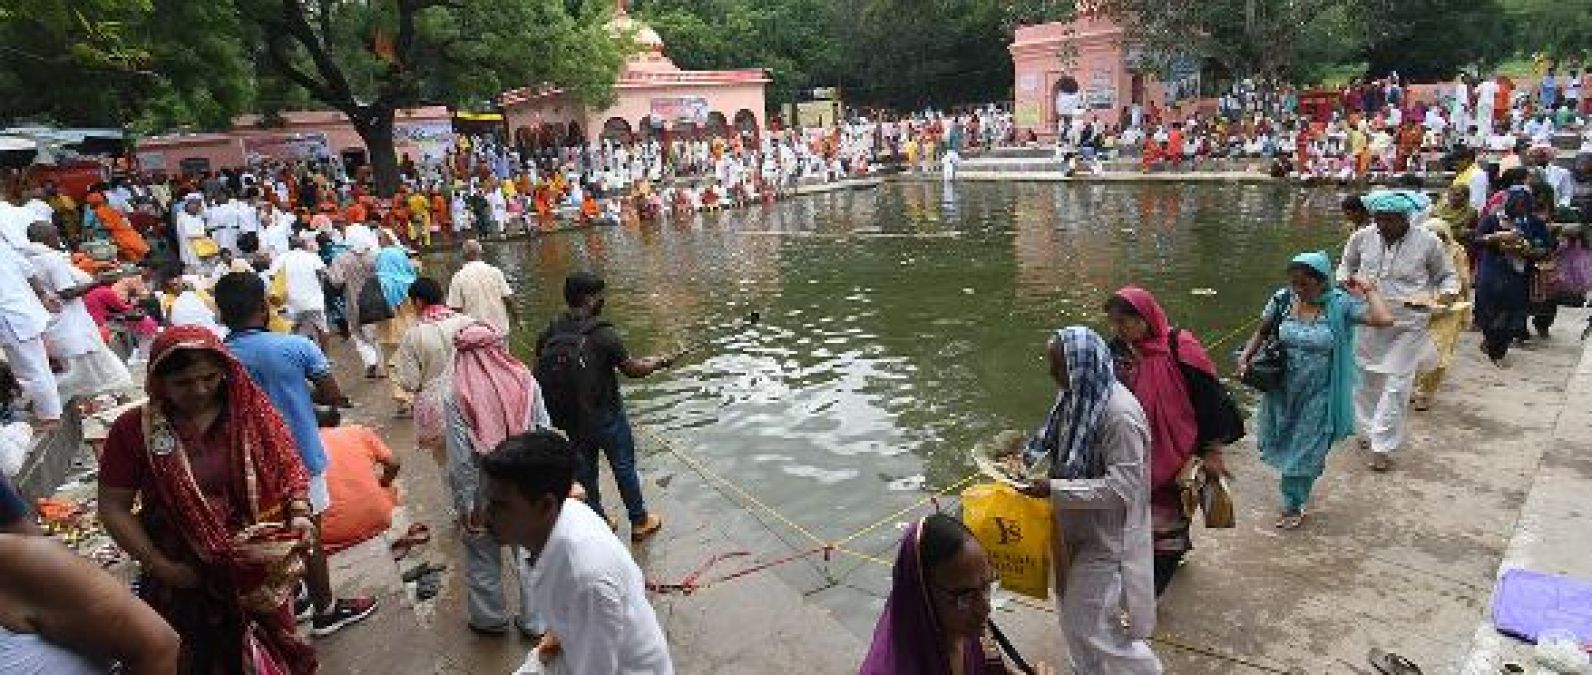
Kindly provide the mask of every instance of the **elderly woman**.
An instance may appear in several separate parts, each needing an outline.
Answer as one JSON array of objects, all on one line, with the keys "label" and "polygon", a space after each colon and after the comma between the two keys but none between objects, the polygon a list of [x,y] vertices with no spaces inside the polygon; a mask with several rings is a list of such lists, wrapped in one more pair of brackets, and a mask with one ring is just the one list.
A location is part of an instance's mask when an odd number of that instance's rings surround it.
[{"label": "elderly woman", "polygon": [[264,564],[250,534],[264,529],[288,541],[316,536],[307,498],[307,477],[288,429],[265,394],[209,329],[177,325],[164,331],[154,342],[149,363],[148,403],[123,414],[111,427],[101,459],[98,496],[102,523],[119,545],[141,564],[140,595],[182,636],[182,673],[204,674],[237,672],[250,659],[256,668],[274,667],[288,673],[314,673],[317,663],[312,649],[296,635],[291,602],[302,566],[294,552]]},{"label": "elderly woman", "polygon": [[1165,590],[1185,554],[1192,549],[1190,514],[1184,511],[1179,474],[1194,456],[1202,457],[1206,472],[1219,476],[1225,472],[1223,447],[1241,434],[1226,417],[1220,404],[1224,399],[1214,364],[1196,337],[1187,330],[1173,330],[1164,311],[1149,292],[1134,286],[1117,291],[1104,305],[1114,338],[1111,343],[1118,374],[1142,405],[1152,435],[1149,454],[1152,527],[1155,546],[1155,587],[1157,596]]},{"label": "elderly woman", "polygon": [[394,363],[394,382],[412,397],[416,442],[419,448],[430,453],[440,466],[443,462],[445,428],[441,401],[450,387],[455,357],[455,340],[461,329],[475,322],[474,318],[454,311],[445,304],[440,283],[428,277],[420,277],[409,287],[408,296],[419,310],[419,322],[405,333],[400,343]]},{"label": "elderly woman", "polygon": [[[992,634],[991,603],[998,579],[988,555],[969,529],[955,518],[938,513],[914,522],[903,537],[892,573],[892,588],[876,627],[870,648],[859,675],[992,675],[1018,672],[1006,666]],[[1053,673],[1041,663],[1035,673]]]},{"label": "elderly woman", "polygon": [[1050,479],[1032,482],[1023,493],[1051,501],[1058,536],[1053,539],[1053,560],[1072,562],[1064,568],[1057,566],[1060,623],[1067,642],[1071,672],[1133,675],[1162,672],[1160,662],[1145,641],[1154,632],[1155,614],[1148,457],[1151,433],[1144,411],[1129,389],[1117,380],[1109,347],[1099,335],[1085,327],[1069,327],[1058,332],[1047,347],[1050,373],[1060,390],[1042,432],[1029,444],[1028,460],[1050,457]]},{"label": "elderly woman", "polygon": [[[505,439],[536,428],[552,428],[545,401],[531,371],[508,351],[503,334],[485,322],[475,321],[459,330],[454,339],[455,357],[442,405],[446,423],[446,463],[444,471],[460,521],[467,562],[466,576],[468,625],[473,631],[490,635],[508,631],[512,618],[503,598],[502,545],[485,526],[486,503],[479,458],[492,452]],[[519,566],[520,606],[517,629],[530,638],[544,633],[541,617],[530,608],[531,588],[523,551],[516,550],[510,563]]]},{"label": "elderly woman", "polygon": [[1459,278],[1461,289],[1456,301],[1433,309],[1429,327],[1437,352],[1436,361],[1417,375],[1414,398],[1411,406],[1418,411],[1429,410],[1432,399],[1455,358],[1460,334],[1470,321],[1470,303],[1466,300],[1471,294],[1471,274],[1468,252],[1455,235],[1453,226],[1448,221],[1437,218],[1429,218],[1421,225],[1435,234],[1443,241]]},{"label": "elderly woman", "polygon": [[374,379],[384,376],[383,360],[377,342],[376,324],[361,324],[359,314],[360,300],[368,282],[375,274],[378,241],[370,227],[362,223],[353,223],[346,228],[344,239],[348,250],[330,263],[327,270],[328,281],[334,286],[340,287],[345,297],[344,304],[350,337],[365,369],[367,378]]},{"label": "elderly woman", "polygon": [[[389,365],[395,357],[403,336],[414,323],[415,315],[414,309],[407,301],[410,287],[418,277],[418,271],[410,258],[409,252],[390,229],[383,228],[378,237],[381,247],[375,258],[374,272],[387,305],[392,309],[393,318],[380,323],[378,330],[378,341]],[[408,414],[410,403],[410,395],[395,383],[392,388],[392,396],[399,404],[399,415]]]},{"label": "elderly woman", "polygon": [[1283,345],[1286,361],[1283,387],[1264,393],[1258,411],[1258,444],[1264,461],[1281,472],[1282,513],[1275,527],[1286,530],[1298,529],[1304,520],[1305,506],[1315,482],[1323,474],[1327,455],[1334,445],[1355,432],[1354,392],[1358,373],[1355,361],[1356,324],[1377,327],[1393,325],[1390,309],[1374,289],[1351,283],[1346,290],[1331,286],[1332,265],[1325,251],[1296,255],[1288,265],[1289,287],[1272,296],[1262,314],[1262,324],[1249,341],[1239,359],[1239,376],[1243,376],[1265,336],[1276,335]]}]

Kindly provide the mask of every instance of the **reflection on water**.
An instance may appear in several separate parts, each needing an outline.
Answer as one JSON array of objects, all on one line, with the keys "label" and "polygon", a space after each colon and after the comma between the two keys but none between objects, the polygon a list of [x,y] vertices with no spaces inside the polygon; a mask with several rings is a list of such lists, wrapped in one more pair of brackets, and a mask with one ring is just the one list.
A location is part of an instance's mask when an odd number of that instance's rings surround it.
[{"label": "reflection on water", "polygon": [[[1269,185],[1163,184],[922,184],[808,197],[766,208],[704,215],[691,222],[591,230],[496,247],[488,253],[514,283],[523,324],[515,343],[522,352],[561,304],[561,279],[571,270],[591,268],[606,276],[609,286],[608,312],[635,354],[667,351],[707,338],[712,347],[672,371],[629,385],[625,393],[635,421],[701,456],[705,463],[824,538],[839,538],[968,474],[967,450],[1002,428],[1028,429],[1039,424],[1054,394],[1040,356],[1049,332],[1074,322],[1100,326],[1098,308],[1112,290],[1132,282],[1159,296],[1175,321],[1211,341],[1244,326],[1282,276],[1282,265],[1296,251],[1337,246],[1336,194]],[[815,595],[859,631],[872,624],[876,600],[853,592]],[[741,536],[778,554],[778,541],[740,513],[723,514]],[[668,455],[655,454],[642,462],[650,475],[671,474],[693,486],[700,482]],[[853,545],[888,558],[899,531],[887,526]],[[847,576],[846,584],[876,591],[886,587],[887,571],[868,567]],[[674,490],[706,512],[729,511],[723,498],[707,490]],[[794,567],[780,573],[811,590],[822,585]],[[762,323],[743,331],[736,326],[751,311],[761,312]],[[1190,294],[1196,288],[1217,289],[1214,295]],[[1224,355],[1237,339],[1212,350]],[[849,560],[830,574],[857,567]]]}]

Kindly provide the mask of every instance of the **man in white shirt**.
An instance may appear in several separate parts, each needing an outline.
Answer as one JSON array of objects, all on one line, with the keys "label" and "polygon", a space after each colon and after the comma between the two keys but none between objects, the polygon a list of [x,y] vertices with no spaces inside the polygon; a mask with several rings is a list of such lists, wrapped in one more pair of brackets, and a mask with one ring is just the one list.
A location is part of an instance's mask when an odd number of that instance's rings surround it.
[{"label": "man in white shirt", "polygon": [[216,241],[219,248],[239,253],[238,242],[240,226],[240,211],[243,205],[236,196],[229,193],[227,200],[211,208],[209,212],[211,237]]},{"label": "man in white shirt", "polygon": [[1393,307],[1394,324],[1388,328],[1358,328],[1356,359],[1361,381],[1355,395],[1356,423],[1364,445],[1372,451],[1371,469],[1384,472],[1392,467],[1392,455],[1402,444],[1407,428],[1407,412],[1417,369],[1437,356],[1429,330],[1430,312],[1405,302],[1436,302],[1440,296],[1456,297],[1460,290],[1459,278],[1442,241],[1425,227],[1412,227],[1412,219],[1431,205],[1421,193],[1402,190],[1376,190],[1361,198],[1375,223],[1357,230],[1347,242],[1337,275],[1339,280],[1379,290]]},{"label": "man in white shirt", "polygon": [[292,240],[290,249],[274,261],[271,276],[284,275],[285,303],[288,318],[295,334],[301,335],[314,341],[324,350],[329,327],[326,315],[325,296],[321,279],[327,267],[319,255],[308,250],[305,240],[300,238]]},{"label": "man in white shirt", "polygon": [[69,256],[62,248],[58,228],[46,221],[38,221],[29,227],[30,244],[26,252],[29,261],[37,271],[40,283],[61,301],[61,309],[52,318],[46,330],[48,355],[64,363],[65,371],[57,376],[57,388],[63,401],[132,387],[131,376],[125,364],[106,345],[97,326],[85,307],[83,296],[100,285],[86,273],[71,264]]},{"label": "man in white shirt", "polygon": [[175,226],[178,236],[180,258],[188,273],[198,273],[204,264],[195,249],[195,242],[208,236],[206,225],[203,215],[203,197],[197,193],[190,193],[184,197],[182,206],[175,217]]},{"label": "man in white shirt", "polygon": [[1554,163],[1555,151],[1551,146],[1538,145],[1531,148],[1527,157],[1530,166],[1541,172],[1542,178],[1553,191],[1556,208],[1571,208],[1575,191],[1575,181],[1571,171]]},{"label": "man in white shirt", "polygon": [[265,222],[261,236],[261,250],[270,260],[274,261],[284,255],[291,249],[292,225],[295,219],[293,215],[278,210],[274,212],[269,220]]},{"label": "man in white shirt", "polygon": [[480,462],[486,481],[488,527],[499,542],[523,547],[529,555],[531,594],[550,631],[530,654],[519,673],[551,672],[612,675],[670,675],[674,672],[663,632],[647,599],[643,574],[607,523],[582,501],[570,497],[578,461],[575,450],[565,436],[550,430],[538,430],[508,438]]},{"label": "man in white shirt", "polygon": [[454,309],[491,325],[506,336],[512,330],[513,312],[510,301],[514,293],[502,271],[483,260],[484,251],[478,240],[468,239],[462,244],[461,255],[466,262],[452,277],[448,286],[447,304]]},{"label": "man in white shirt", "polygon": [[8,246],[0,246],[0,344],[19,384],[32,399],[34,417],[41,430],[52,428],[59,424],[62,407],[54,376],[48,362],[44,339],[53,312],[61,310],[61,303],[45,286],[38,272],[21,251]]}]

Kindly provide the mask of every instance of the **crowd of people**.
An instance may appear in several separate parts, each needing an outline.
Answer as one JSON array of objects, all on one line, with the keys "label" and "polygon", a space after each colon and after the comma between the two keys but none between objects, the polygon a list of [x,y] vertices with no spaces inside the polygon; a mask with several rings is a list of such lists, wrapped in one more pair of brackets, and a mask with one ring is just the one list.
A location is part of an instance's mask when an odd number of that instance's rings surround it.
[{"label": "crowd of people", "polygon": [[[476,237],[544,223],[566,210],[582,218],[650,218],[771,198],[803,182],[864,175],[885,158],[952,177],[963,150],[1019,142],[1006,112],[992,108],[871,122],[859,118],[829,130],[687,141],[636,140],[515,152],[478,137],[438,164],[404,163],[404,186],[390,200],[371,196],[367,178],[324,165],[278,163],[179,180],[123,179],[93,186],[80,205],[48,183],[0,206],[0,342],[17,391],[6,390],[6,413],[48,433],[74,401],[87,411],[138,402],[116,419],[99,453],[97,515],[139,569],[136,595],[91,566],[64,562],[63,550],[40,541],[11,485],[0,480],[0,545],[22,561],[0,583],[5,603],[58,619],[0,632],[0,661],[74,674],[108,658],[132,673],[228,671],[243,658],[254,672],[313,673],[318,659],[298,626],[321,638],[373,615],[374,598],[333,596],[327,555],[389,528],[400,463],[375,430],[338,423],[350,403],[326,354],[341,338],[413,427],[416,447],[444,475],[462,549],[467,627],[486,636],[518,632],[537,641],[528,659],[578,672],[671,672],[670,655],[637,566],[615,532],[645,543],[664,525],[646,503],[618,377],[644,378],[673,365],[673,356],[633,356],[603,312],[607,289],[601,277],[580,271],[564,279],[565,312],[549,319],[529,364],[509,352],[515,291]],[[1305,158],[1343,128],[1345,157],[1375,168],[1356,148],[1381,147],[1355,133],[1422,128],[1418,152],[1441,147],[1458,174],[1437,201],[1417,192],[1384,189],[1344,200],[1350,235],[1335,266],[1328,252],[1304,252],[1286,261],[1287,286],[1269,298],[1239,359],[1238,378],[1262,390],[1255,432],[1263,460],[1280,473],[1277,529],[1303,528],[1313,487],[1339,443],[1357,435],[1371,471],[1391,471],[1405,445],[1410,413],[1433,405],[1466,328],[1479,330],[1486,357],[1503,368],[1512,350],[1548,338],[1560,305],[1581,305],[1592,286],[1592,251],[1575,200],[1584,185],[1540,148],[1489,156],[1481,122],[1534,138],[1582,123],[1545,122],[1530,106],[1581,106],[1568,86],[1510,98],[1502,119],[1485,82],[1444,107],[1408,109],[1396,76],[1348,89],[1342,121],[1257,147]],[[1023,493],[1051,504],[1064,585],[1059,614],[1072,672],[1155,673],[1161,665],[1146,641],[1155,624],[1155,602],[1194,547],[1186,480],[1191,461],[1211,481],[1225,474],[1224,447],[1245,435],[1211,354],[1147,291],[1131,286],[1101,300],[1109,337],[1079,326],[1059,330],[1044,347],[1058,392],[1052,411],[1015,463],[1049,466]],[[936,515],[906,530],[891,591],[861,672],[1008,672],[989,618],[995,572],[981,544],[962,523]],[[1138,149],[1147,165],[1189,157],[1189,143],[1269,140],[1298,97],[1290,88],[1244,85],[1225,98],[1218,118],[1163,125],[1156,111],[1127,110],[1120,137],[1080,114],[1063,120],[1064,145]],[[464,264],[446,280],[427,272],[417,253],[436,237],[456,243]],[[624,521],[605,511],[597,473],[605,457],[623,502]],[[76,604],[29,590],[62,583],[97,599]],[[113,617],[130,628],[119,638],[83,626]],[[517,601],[503,589],[505,564],[517,569]],[[1394,150],[1392,172],[1424,159]]]},{"label": "crowd of people", "polygon": [[1387,179],[1406,175],[1425,176],[1447,170],[1442,161],[1449,150],[1460,143],[1480,150],[1485,161],[1502,162],[1536,148],[1552,149],[1557,135],[1573,134],[1580,155],[1592,155],[1592,100],[1582,96],[1583,87],[1592,87],[1592,73],[1573,69],[1558,78],[1550,69],[1535,91],[1526,91],[1501,74],[1484,79],[1467,75],[1437,89],[1436,96],[1418,100],[1396,73],[1379,79],[1350,82],[1327,110],[1303,107],[1298,89],[1243,80],[1217,99],[1216,111],[1209,113],[1135,104],[1121,108],[1114,120],[1084,109],[1082,95],[1064,90],[1055,97],[1058,114],[1058,154],[1084,160],[1095,173],[1103,171],[1099,159],[1136,158],[1142,170],[1197,168],[1214,159],[1265,160],[1274,176],[1346,182],[1367,179]]}]

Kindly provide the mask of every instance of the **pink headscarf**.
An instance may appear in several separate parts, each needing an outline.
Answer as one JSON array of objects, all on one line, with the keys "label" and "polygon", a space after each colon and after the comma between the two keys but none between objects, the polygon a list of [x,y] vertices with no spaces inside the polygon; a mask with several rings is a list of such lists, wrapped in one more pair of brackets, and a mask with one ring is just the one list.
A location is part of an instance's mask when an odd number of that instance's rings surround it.
[{"label": "pink headscarf", "polygon": [[504,335],[487,323],[477,321],[459,330],[454,341],[456,351],[453,380],[454,394],[458,409],[469,431],[474,450],[481,455],[489,453],[506,438],[528,431],[534,406],[540,394],[538,386],[529,368],[510,354],[505,345]]},{"label": "pink headscarf", "polygon": [[[1148,291],[1130,285],[1115,294],[1130,303],[1150,327],[1144,338],[1133,344],[1139,360],[1127,373],[1127,384],[1144,409],[1151,431],[1151,488],[1155,489],[1174,479],[1178,471],[1194,452],[1198,434],[1198,423],[1183,374],[1172,358],[1167,337],[1171,327],[1162,308]],[[1216,369],[1206,351],[1191,332],[1181,329],[1178,334],[1178,358],[1185,363],[1216,377]]]}]

